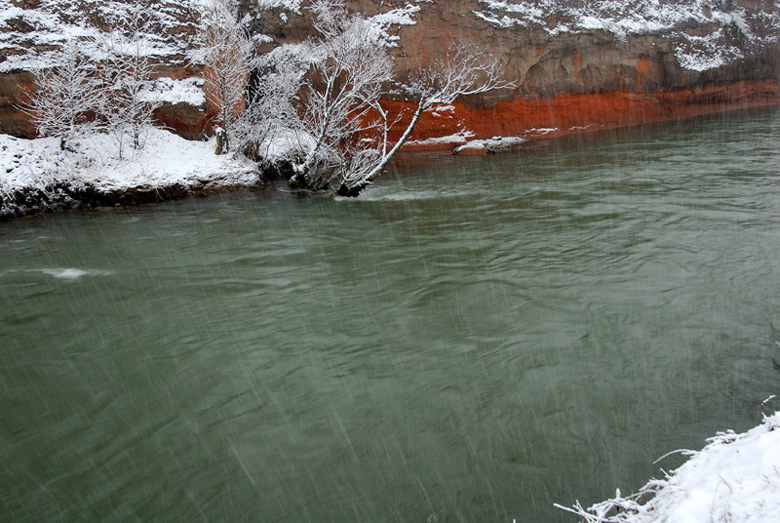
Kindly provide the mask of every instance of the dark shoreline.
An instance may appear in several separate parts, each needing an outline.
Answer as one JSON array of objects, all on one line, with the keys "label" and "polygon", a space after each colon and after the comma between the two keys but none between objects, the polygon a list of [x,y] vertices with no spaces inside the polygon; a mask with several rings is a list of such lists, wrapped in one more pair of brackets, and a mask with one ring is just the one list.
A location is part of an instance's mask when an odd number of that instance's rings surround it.
[{"label": "dark shoreline", "polygon": [[261,180],[256,185],[240,185],[209,187],[204,184],[198,187],[188,188],[178,183],[168,186],[156,188],[133,188],[126,190],[100,191],[92,187],[76,188],[62,184],[49,187],[45,190],[35,189],[16,191],[12,203],[15,209],[13,213],[0,214],[0,223],[12,221],[19,218],[31,218],[46,214],[70,211],[111,207],[132,207],[145,204],[153,204],[193,197],[206,197],[212,195],[243,191],[252,191],[267,190],[270,186],[268,182]]}]

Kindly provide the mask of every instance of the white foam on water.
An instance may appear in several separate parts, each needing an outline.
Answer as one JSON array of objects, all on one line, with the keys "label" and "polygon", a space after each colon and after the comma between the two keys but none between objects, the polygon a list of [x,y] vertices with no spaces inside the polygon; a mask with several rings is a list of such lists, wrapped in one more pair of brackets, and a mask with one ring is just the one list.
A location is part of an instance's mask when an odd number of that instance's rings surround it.
[{"label": "white foam on water", "polygon": [[43,273],[62,279],[73,280],[77,279],[90,273],[81,269],[71,268],[67,268],[65,269],[46,269],[42,270]]}]

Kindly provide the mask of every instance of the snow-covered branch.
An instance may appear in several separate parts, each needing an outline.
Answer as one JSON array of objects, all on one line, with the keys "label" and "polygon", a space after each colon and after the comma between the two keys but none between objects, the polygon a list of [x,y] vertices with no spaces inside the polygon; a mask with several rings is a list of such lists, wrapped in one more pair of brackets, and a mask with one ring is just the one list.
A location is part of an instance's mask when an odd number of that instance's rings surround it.
[{"label": "snow-covered branch", "polygon": [[78,137],[98,130],[100,124],[94,117],[103,107],[103,93],[98,87],[96,79],[96,66],[79,51],[79,42],[69,40],[63,47],[59,62],[55,67],[37,69],[34,73],[37,90],[26,94],[30,101],[22,109],[32,117],[39,135],[59,137],[61,150],[72,147]]},{"label": "snow-covered branch", "polygon": [[[312,0],[309,8],[317,36],[301,44],[284,46],[256,59],[253,64],[254,77],[248,107],[237,125],[241,130],[241,151],[262,161],[264,145],[277,138],[285,142],[286,160],[291,173],[289,181],[291,187],[312,190],[330,190],[340,195],[355,196],[383,172],[389,162],[408,139],[423,114],[458,98],[515,86],[503,78],[503,65],[475,47],[457,46],[446,58],[419,72],[404,86],[396,82],[388,49],[393,43],[382,28],[373,21],[348,10],[344,0]],[[381,101],[401,91],[416,104],[409,123],[396,144],[389,143],[390,132],[403,115],[390,115]]]},{"label": "snow-covered branch", "polygon": [[222,129],[218,136],[221,140],[217,153],[229,152],[231,139],[234,135],[234,129],[245,106],[244,93],[249,78],[250,62],[254,47],[243,26],[237,18],[237,5],[231,0],[210,0],[205,3],[201,20],[200,49],[204,66],[205,91],[207,100],[216,110],[215,123]]},{"label": "snow-covered branch", "polygon": [[576,515],[580,521],[591,523],[648,523],[652,521],[684,521],[694,523],[708,523],[712,521],[755,522],[777,521],[780,510],[780,454],[776,451],[780,446],[780,411],[770,416],[765,415],[760,425],[742,434],[731,432],[720,433],[707,440],[708,444],[699,452],[684,451],[690,456],[688,461],[661,480],[651,480],[635,494],[623,496],[618,489],[614,498],[584,508],[578,501],[571,507],[554,504],[557,508]]},{"label": "snow-covered branch", "polygon": [[107,57],[101,67],[102,87],[104,91],[102,114],[105,119],[108,130],[116,139],[120,158],[123,154],[124,135],[130,135],[133,149],[141,149],[144,144],[144,138],[154,123],[153,113],[161,104],[158,97],[153,94],[153,77],[156,67],[150,57],[152,49],[145,35],[153,31],[153,20],[138,7],[132,7],[111,23],[117,29],[103,36],[103,46],[107,51]]},{"label": "snow-covered branch", "polygon": [[[337,190],[338,195],[356,196],[382,172],[393,157],[407,141],[423,114],[434,110],[437,106],[450,104],[461,97],[485,93],[490,91],[515,87],[514,83],[503,79],[504,66],[500,62],[473,46],[462,45],[456,47],[442,60],[436,62],[432,67],[420,69],[402,88],[408,97],[416,101],[416,106],[410,122],[399,139],[388,152],[386,148],[387,129],[384,133],[385,141],[382,152],[372,169],[360,174],[351,173],[343,178]],[[384,115],[384,111],[378,107],[377,111]],[[379,106],[380,102],[377,98],[375,105]]]},{"label": "snow-covered branch", "polygon": [[304,162],[296,167],[297,174],[293,183],[315,190],[327,188],[344,165],[352,161],[355,151],[350,143],[365,124],[366,117],[372,105],[382,94],[384,85],[393,79],[392,61],[383,50],[383,44],[371,25],[361,16],[349,14],[342,2],[334,0],[315,0],[311,6],[315,19],[314,25],[321,36],[313,48],[315,59],[307,77],[302,97],[305,101],[299,109],[303,128],[314,137],[314,147],[308,151]]},{"label": "snow-covered branch", "polygon": [[408,96],[418,101],[419,105],[427,109],[434,105],[447,105],[462,97],[480,94],[499,89],[515,88],[516,84],[503,78],[504,68],[502,63],[473,45],[458,45],[449,51],[444,58],[435,62],[432,66],[418,70],[402,88]]}]

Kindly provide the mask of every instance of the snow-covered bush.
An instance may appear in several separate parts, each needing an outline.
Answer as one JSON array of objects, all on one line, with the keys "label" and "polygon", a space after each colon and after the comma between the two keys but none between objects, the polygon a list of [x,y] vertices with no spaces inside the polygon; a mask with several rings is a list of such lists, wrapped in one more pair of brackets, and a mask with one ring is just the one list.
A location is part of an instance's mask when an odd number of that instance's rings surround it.
[{"label": "snow-covered bush", "polygon": [[393,79],[392,61],[384,50],[380,37],[363,17],[349,13],[343,3],[331,0],[313,1],[311,8],[315,16],[314,26],[320,36],[314,47],[314,54],[317,59],[313,61],[301,94],[301,99],[305,101],[299,111],[303,128],[315,138],[315,145],[307,154],[305,160],[297,166],[296,183],[304,187],[316,190],[329,188],[335,179],[343,178],[348,167],[359,165],[358,159],[368,158],[365,144],[355,142],[355,137],[364,127],[370,111],[383,93],[384,85]]},{"label": "snow-covered bush", "polygon": [[155,66],[150,57],[151,51],[143,35],[150,30],[150,22],[138,8],[129,8],[128,12],[112,21],[113,31],[101,35],[98,42],[89,38],[89,48],[102,50],[97,59],[86,55],[80,49],[84,44],[84,40],[74,38],[67,41],[55,57],[56,65],[52,67],[42,66],[34,70],[36,89],[28,94],[29,101],[23,108],[32,117],[39,135],[59,138],[62,150],[75,148],[77,138],[104,131],[113,135],[117,142],[119,157],[123,156],[125,138],[129,136],[133,149],[142,149],[144,136],[153,125],[153,111],[160,106],[153,92]]},{"label": "snow-covered bush", "polygon": [[23,109],[32,117],[39,135],[59,138],[62,151],[73,146],[76,138],[96,131],[102,126],[95,116],[100,113],[104,103],[103,91],[99,88],[96,65],[79,51],[79,42],[70,39],[63,47],[57,65],[53,67],[40,67],[34,70],[35,81],[37,89],[28,94],[29,102]]},{"label": "snow-covered bush", "polygon": [[237,4],[231,0],[210,0],[204,3],[202,14],[198,57],[204,65],[204,73],[206,98],[217,110],[215,125],[221,129],[221,145],[216,154],[229,153],[235,133],[235,128],[245,107],[244,92],[248,81],[250,69],[250,61],[254,48],[242,24],[237,18]]},{"label": "snow-covered bush", "polygon": [[[215,112],[213,124],[218,131],[217,154],[238,151],[258,161],[281,160],[288,168],[290,186],[312,190],[327,190],[354,197],[377,177],[408,138],[422,115],[459,97],[513,86],[502,79],[503,68],[488,55],[468,46],[457,46],[447,58],[420,71],[404,86],[394,79],[394,63],[388,51],[398,38],[388,34],[387,25],[413,23],[411,16],[420,8],[410,5],[370,19],[348,10],[345,0],[313,0],[308,4],[315,36],[300,44],[284,45],[256,58],[254,45],[238,15],[237,0],[200,0],[198,47],[191,55],[191,63],[202,68],[205,98]],[[89,58],[79,52],[76,40],[64,46],[59,67],[39,69],[39,89],[31,95],[31,111],[42,135],[60,137],[62,148],[71,147],[78,135],[105,129],[115,138],[120,159],[127,138],[135,149],[141,148],[159,102],[153,81],[155,44],[150,38],[157,20],[153,14],[129,4],[109,21],[112,29],[91,44]],[[389,143],[390,133],[405,115],[389,114],[382,101],[400,94],[417,103],[409,122],[396,143]],[[268,152],[283,149],[283,157],[274,157]]]},{"label": "snow-covered bush", "polygon": [[[399,85],[393,75],[393,62],[387,50],[395,43],[384,29],[387,17],[377,21],[349,12],[343,0],[313,0],[310,5],[316,37],[302,44],[281,47],[255,61],[258,79],[242,123],[243,135],[253,154],[261,149],[260,143],[273,138],[274,130],[283,129],[283,136],[305,136],[308,147],[301,149],[292,162],[291,186],[313,190],[330,190],[341,195],[355,196],[378,176],[409,137],[422,114],[459,97],[513,86],[502,79],[503,67],[487,54],[468,46],[457,46],[446,59],[420,71],[407,85]],[[391,115],[383,106],[383,99],[402,92],[417,104],[409,124],[395,144],[388,143],[389,132],[400,120],[400,115]],[[415,8],[411,7],[401,19],[405,24]]]},{"label": "snow-covered bush", "polygon": [[484,93],[494,90],[514,87],[514,83],[502,79],[503,66],[490,55],[475,47],[466,45],[455,46],[441,59],[428,68],[422,68],[410,78],[409,83],[399,86],[410,100],[416,101],[416,108],[409,123],[398,141],[388,151],[388,132],[393,123],[388,122],[388,114],[382,107],[378,98],[372,106],[381,117],[382,138],[380,142],[381,153],[373,164],[368,164],[358,169],[352,169],[343,177],[337,190],[338,195],[355,196],[378,176],[397,152],[406,142],[423,114],[450,104],[460,97]]},{"label": "snow-covered bush", "polygon": [[247,106],[236,125],[237,149],[253,160],[263,163],[284,163],[290,165],[300,162],[313,145],[313,137],[301,127],[296,107],[297,94],[304,81],[304,77],[310,66],[309,60],[312,55],[312,46],[307,42],[299,44],[281,46],[268,53],[256,56],[251,65],[255,73],[247,90],[248,98]]},{"label": "snow-covered bush", "polygon": [[103,46],[106,50],[106,57],[101,66],[101,76],[103,93],[101,115],[105,120],[107,129],[116,138],[120,159],[123,155],[125,136],[130,138],[133,149],[141,149],[144,145],[144,139],[154,123],[153,113],[161,104],[153,89],[154,83],[153,77],[156,67],[150,56],[153,51],[150,43],[145,36],[153,30],[153,19],[138,6],[130,6],[127,10],[115,16],[112,21],[113,31],[102,35]]}]

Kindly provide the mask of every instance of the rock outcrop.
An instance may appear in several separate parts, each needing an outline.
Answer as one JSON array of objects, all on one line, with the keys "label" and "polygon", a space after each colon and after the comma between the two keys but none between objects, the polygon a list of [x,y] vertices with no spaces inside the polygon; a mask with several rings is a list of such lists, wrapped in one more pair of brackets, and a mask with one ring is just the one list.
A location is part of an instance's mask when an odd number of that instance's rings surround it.
[{"label": "rock outcrop", "polygon": [[[392,52],[400,79],[444,56],[452,42],[472,42],[506,63],[506,75],[517,87],[463,100],[424,118],[413,137],[412,145],[441,147],[448,140],[431,140],[452,135],[454,140],[500,136],[536,136],[580,132],[749,107],[780,104],[780,4],[774,1],[742,0],[672,0],[596,2],[592,0],[350,0],[349,7],[375,19],[378,27],[397,39]],[[64,25],[80,32],[104,29],[108,12],[122,9],[123,2],[31,0],[0,0],[0,109],[0,132],[29,136],[32,130],[26,116],[16,108],[25,89],[31,88],[31,50],[43,60],[55,45]],[[305,39],[312,31],[305,0],[240,0],[241,15],[254,35],[261,51]],[[161,76],[181,83],[199,75],[197,70],[186,67],[186,56],[197,19],[190,1],[145,1],[149,9],[160,10],[161,27],[157,37]],[[157,113],[160,122],[191,138],[198,138],[207,128],[209,112],[203,97],[171,98]],[[408,104],[402,100],[386,100],[395,110],[404,110]],[[90,22],[78,22],[81,8]],[[183,84],[170,84],[174,92]]]},{"label": "rock outcrop", "polygon": [[[400,78],[443,57],[453,42],[472,42],[506,64],[506,78],[515,82],[517,89],[494,91],[488,95],[461,100],[446,110],[428,115],[418,124],[411,147],[440,147],[449,141],[436,138],[451,136],[454,143],[470,138],[485,139],[494,136],[546,136],[596,130],[750,107],[780,104],[780,6],[777,2],[745,0],[674,0],[595,2],[591,0],[425,0],[412,3],[403,1],[352,0],[349,6],[369,16],[410,11],[415,23],[398,25],[389,30],[399,39],[393,53]],[[259,11],[256,2],[241,2],[246,14],[253,19],[255,29],[273,37],[275,46],[300,40],[309,26],[300,0],[266,0],[260,4],[275,9]],[[402,100],[387,101],[399,111],[409,107]]]},{"label": "rock outcrop", "polygon": [[158,79],[155,88],[164,104],[155,114],[161,125],[174,129],[183,136],[194,139],[201,138],[208,125],[207,109],[202,90],[197,83],[200,73],[196,67],[191,66],[187,55],[191,50],[198,25],[199,15],[196,2],[185,0],[162,1],[158,0],[0,0],[0,133],[23,137],[34,137],[35,130],[23,108],[28,96],[35,88],[33,71],[38,68],[51,66],[62,44],[70,37],[79,38],[81,52],[98,60],[104,51],[102,40],[116,27],[117,21],[140,12],[151,20],[143,39],[143,44],[152,60],[157,64],[155,75]]}]

